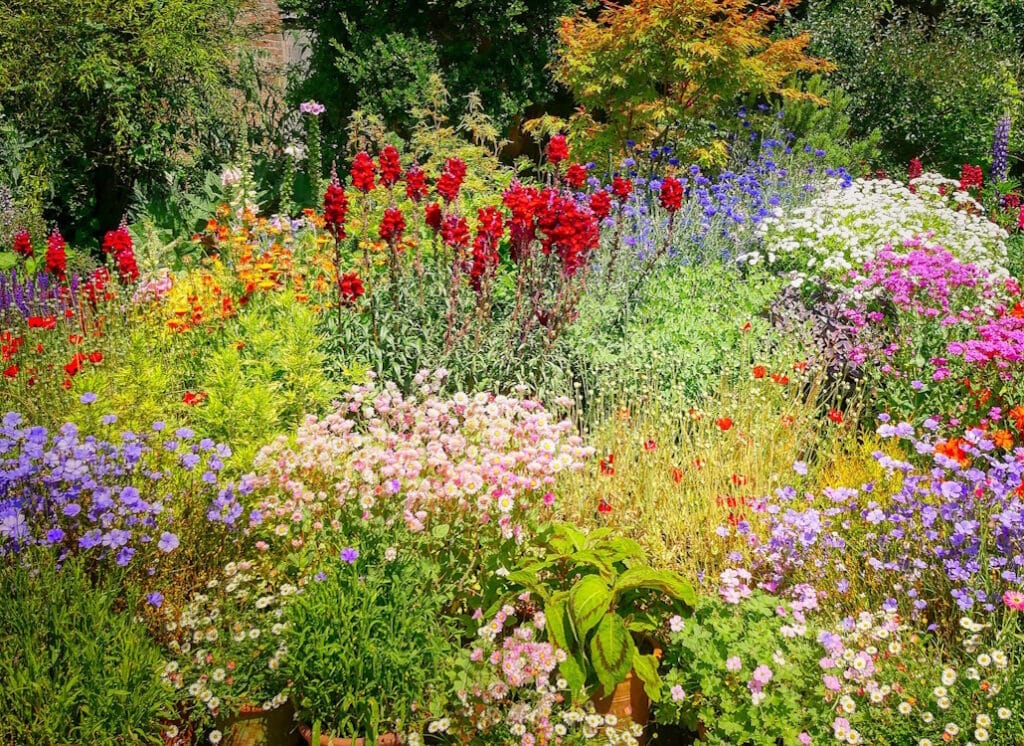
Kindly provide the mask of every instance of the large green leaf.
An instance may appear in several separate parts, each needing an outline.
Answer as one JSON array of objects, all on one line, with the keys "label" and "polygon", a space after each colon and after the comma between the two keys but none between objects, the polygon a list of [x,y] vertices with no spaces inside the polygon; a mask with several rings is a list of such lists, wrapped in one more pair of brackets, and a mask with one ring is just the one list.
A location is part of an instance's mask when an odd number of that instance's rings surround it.
[{"label": "large green leaf", "polygon": [[590,646],[592,664],[606,696],[610,694],[617,684],[624,680],[633,665],[633,654],[636,649],[634,643],[621,618],[614,614],[605,614],[599,624]]},{"label": "large green leaf", "polygon": [[574,649],[570,645],[570,639],[572,632],[568,625],[566,606],[567,594],[562,592],[552,595],[545,607],[546,629],[550,642],[558,648],[570,653]]},{"label": "large green leaf", "polygon": [[640,654],[639,650],[634,650],[632,665],[633,670],[636,675],[644,684],[644,689],[651,700],[656,702],[660,700],[661,690],[661,681],[658,671],[658,658],[652,654]]},{"label": "large green leaf", "polygon": [[583,692],[586,684],[586,673],[584,668],[580,663],[578,659],[571,655],[559,665],[559,669],[562,675],[566,680],[568,684],[574,700]]},{"label": "large green leaf", "polygon": [[645,566],[640,566],[628,569],[620,575],[615,584],[614,589],[616,593],[621,593],[631,590],[645,588],[660,591],[693,607],[697,602],[696,594],[691,584],[679,574],[668,570],[658,570]]},{"label": "large green leaf", "polygon": [[569,608],[574,624],[578,638],[583,641],[589,631],[593,629],[609,609],[613,596],[612,590],[606,581],[597,575],[589,575],[584,577],[574,585],[569,594]]}]

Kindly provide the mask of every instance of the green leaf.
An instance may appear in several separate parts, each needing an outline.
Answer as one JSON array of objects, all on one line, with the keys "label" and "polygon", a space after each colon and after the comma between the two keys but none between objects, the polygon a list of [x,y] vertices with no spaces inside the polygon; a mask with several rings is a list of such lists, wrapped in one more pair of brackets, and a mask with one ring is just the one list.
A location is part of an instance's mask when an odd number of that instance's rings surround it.
[{"label": "green leaf", "polygon": [[568,652],[573,649],[570,645],[570,637],[572,632],[568,625],[566,608],[567,594],[562,592],[553,595],[545,607],[546,628],[550,642],[560,649]]},{"label": "green leaf", "polygon": [[608,610],[613,599],[613,593],[607,582],[597,575],[587,575],[574,585],[569,594],[569,610],[573,619],[578,637],[581,641],[586,638],[587,633],[597,625]]},{"label": "green leaf", "polygon": [[562,675],[566,680],[572,693],[574,699],[582,692],[586,684],[586,674],[584,668],[574,656],[570,655],[559,665],[559,669]]},{"label": "green leaf", "polygon": [[431,531],[432,536],[437,539],[444,539],[450,532],[450,526],[447,524],[440,524],[433,527]]},{"label": "green leaf", "polygon": [[617,684],[624,680],[632,667],[635,645],[621,618],[613,614],[605,614],[601,619],[590,645],[592,664],[606,696],[610,694]]},{"label": "green leaf", "polygon": [[0,252],[0,270],[6,270],[15,267],[17,263],[17,256],[12,252]]},{"label": "green leaf", "polygon": [[658,659],[652,654],[646,655],[640,654],[638,650],[634,650],[632,665],[634,673],[644,682],[644,690],[652,701],[660,701],[661,691],[661,681],[658,671]]},{"label": "green leaf", "polygon": [[641,566],[628,569],[620,575],[615,584],[614,589],[615,593],[623,593],[630,590],[643,589],[657,590],[685,603],[691,607],[695,606],[697,599],[696,594],[691,584],[679,574],[668,570],[658,570],[645,566]]}]

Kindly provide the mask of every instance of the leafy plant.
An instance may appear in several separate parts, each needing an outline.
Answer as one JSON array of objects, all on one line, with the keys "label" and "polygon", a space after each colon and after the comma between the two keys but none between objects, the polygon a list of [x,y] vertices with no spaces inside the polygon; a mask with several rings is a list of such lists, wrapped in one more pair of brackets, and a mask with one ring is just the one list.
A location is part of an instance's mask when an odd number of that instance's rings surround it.
[{"label": "leafy plant", "polygon": [[644,682],[645,690],[652,699],[659,700],[661,683],[658,673],[658,659],[653,652],[643,653],[635,641],[637,637],[652,636],[659,630],[665,610],[681,610],[696,604],[696,595],[690,583],[674,571],[654,569],[646,563],[646,553],[636,541],[614,534],[611,529],[601,528],[585,533],[566,523],[555,524],[542,544],[542,557],[538,560],[528,560],[508,576],[509,581],[521,586],[543,601],[548,638],[568,655],[559,668],[574,696],[601,690],[607,695],[632,671]]},{"label": "leafy plant", "polygon": [[96,586],[89,580],[88,560],[66,557],[59,567],[51,554],[33,551],[31,565],[7,558],[0,568],[0,614],[4,620],[0,641],[0,742],[15,743],[160,744],[161,720],[172,717],[175,692],[160,679],[161,652],[130,612],[134,598],[123,599],[123,587],[114,572]]},{"label": "leafy plant", "polygon": [[405,532],[381,528],[376,532],[363,531],[360,544],[333,551],[323,568],[286,610],[287,628],[283,636],[288,652],[282,662],[282,670],[293,683],[293,695],[300,720],[312,724],[314,737],[321,731],[335,736],[366,737],[373,743],[384,732],[417,733],[430,713],[440,711],[446,702],[446,669],[457,648],[452,619],[441,614],[446,597],[434,590],[438,573],[433,560],[397,538]]}]

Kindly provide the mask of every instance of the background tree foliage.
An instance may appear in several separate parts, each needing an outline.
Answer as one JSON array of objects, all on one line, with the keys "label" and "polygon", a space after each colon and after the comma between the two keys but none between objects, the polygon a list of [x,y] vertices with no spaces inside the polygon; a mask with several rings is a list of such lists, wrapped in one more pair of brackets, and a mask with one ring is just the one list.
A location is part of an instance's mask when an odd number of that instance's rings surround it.
[{"label": "background tree foliage", "polygon": [[572,120],[577,139],[589,141],[592,152],[619,150],[627,138],[649,145],[677,137],[696,118],[714,119],[736,104],[738,94],[778,94],[793,101],[814,98],[813,94],[792,85],[793,73],[829,70],[828,62],[807,56],[808,34],[773,39],[769,34],[779,15],[798,0],[784,0],[771,6],[752,5],[748,0],[637,0],[625,6],[606,2],[596,18],[582,12],[564,19],[558,33],[559,45],[554,66],[556,79],[570,89],[580,108]]},{"label": "background tree foliage", "polygon": [[311,54],[308,71],[295,89],[296,99],[314,98],[326,104],[325,133],[336,144],[343,139],[347,117],[356,109],[381,116],[387,126],[405,136],[413,120],[410,110],[429,99],[431,75],[439,75],[455,106],[445,113],[455,119],[467,94],[478,90],[484,110],[504,129],[531,103],[548,101],[553,91],[547,69],[558,17],[579,5],[579,0],[515,0],[499,3],[482,0],[388,0],[282,0],[282,9],[295,15],[298,25],[311,32]]},{"label": "background tree foliage", "polygon": [[[889,166],[905,166],[911,157],[920,156],[926,164],[954,174],[963,163],[988,163],[994,126],[1004,113],[1020,118],[1024,44],[1024,5],[1004,0],[808,0],[795,27],[811,33],[812,51],[838,63],[833,79],[849,93],[851,118],[858,132],[882,131],[883,162]],[[1021,128],[1015,121],[1013,150],[1019,149]]]},{"label": "background tree foliage", "polygon": [[[5,0],[0,3],[0,105],[10,135],[31,142],[32,168],[50,176],[49,216],[81,239],[115,225],[126,207],[136,181],[161,179],[165,171],[214,165],[223,158],[240,121],[237,97],[231,94],[239,45],[247,34],[243,16],[245,0]],[[21,166],[6,162],[4,172],[14,172]]]}]

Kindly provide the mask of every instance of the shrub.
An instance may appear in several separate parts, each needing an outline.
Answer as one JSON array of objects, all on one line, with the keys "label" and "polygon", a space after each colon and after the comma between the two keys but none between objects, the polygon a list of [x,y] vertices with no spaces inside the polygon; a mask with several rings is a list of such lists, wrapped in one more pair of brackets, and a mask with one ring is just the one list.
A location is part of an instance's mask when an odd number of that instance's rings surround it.
[{"label": "shrub", "polygon": [[87,559],[66,558],[59,567],[53,557],[43,552],[33,553],[31,568],[19,561],[5,561],[0,568],[0,613],[5,621],[0,636],[0,705],[4,714],[0,721],[0,741],[7,743],[160,744],[161,721],[172,717],[175,694],[160,678],[161,656],[157,647],[131,612],[133,598],[123,599],[123,587],[113,575],[95,586],[89,579]]}]

